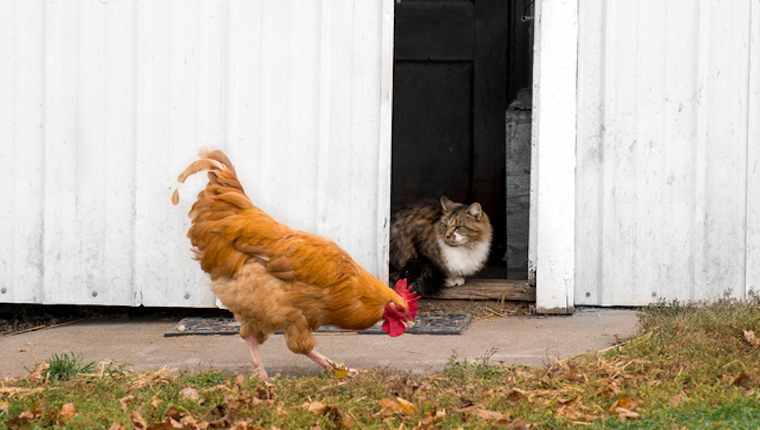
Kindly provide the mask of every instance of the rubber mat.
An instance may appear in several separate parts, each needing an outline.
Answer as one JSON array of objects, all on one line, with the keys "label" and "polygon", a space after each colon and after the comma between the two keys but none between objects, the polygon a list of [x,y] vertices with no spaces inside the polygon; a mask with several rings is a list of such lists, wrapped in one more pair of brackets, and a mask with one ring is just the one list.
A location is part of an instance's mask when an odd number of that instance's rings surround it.
[{"label": "rubber mat", "polygon": [[[241,325],[232,317],[185,317],[177,325],[163,335],[166,337],[192,335],[237,335]],[[468,313],[455,313],[449,314],[431,313],[418,315],[414,322],[414,326],[405,332],[409,334],[452,335],[460,335],[466,328],[472,319],[472,315]],[[369,334],[385,334],[381,327],[382,321],[364,331],[356,331],[344,330],[329,326],[323,326],[313,332],[317,333],[346,333]]]}]

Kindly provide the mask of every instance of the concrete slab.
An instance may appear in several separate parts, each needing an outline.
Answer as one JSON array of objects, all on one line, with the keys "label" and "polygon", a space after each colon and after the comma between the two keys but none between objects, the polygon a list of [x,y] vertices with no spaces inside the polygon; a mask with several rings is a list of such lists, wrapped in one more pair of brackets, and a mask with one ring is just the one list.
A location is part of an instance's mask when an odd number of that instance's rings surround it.
[{"label": "concrete slab", "polygon": [[[417,372],[441,371],[453,353],[461,359],[476,360],[490,355],[490,361],[539,367],[576,354],[608,348],[615,340],[633,334],[637,321],[636,312],[632,310],[589,308],[576,310],[572,316],[517,316],[473,321],[463,334],[454,336],[406,335],[394,339],[384,335],[351,334],[347,335],[318,335],[318,350],[329,358],[355,368],[389,367]],[[141,369],[154,370],[167,366],[189,371],[200,371],[210,369],[223,370],[232,374],[252,372],[246,343],[239,336],[206,336],[164,337],[164,333],[172,328],[179,320],[163,320],[147,317],[128,321],[88,321],[0,338],[0,378],[24,375],[36,362],[48,359],[53,354],[74,353],[81,354],[86,362],[112,359]],[[323,369],[308,358],[293,353],[287,349],[283,336],[274,334],[261,348],[262,359],[270,375],[297,376],[317,374]]]}]

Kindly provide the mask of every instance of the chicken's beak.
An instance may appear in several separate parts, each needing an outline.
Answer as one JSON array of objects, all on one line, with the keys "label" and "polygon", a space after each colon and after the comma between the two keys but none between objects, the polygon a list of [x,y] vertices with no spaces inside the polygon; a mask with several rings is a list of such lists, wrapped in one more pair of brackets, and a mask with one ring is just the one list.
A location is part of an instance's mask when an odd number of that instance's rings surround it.
[{"label": "chicken's beak", "polygon": [[404,323],[408,330],[409,329],[410,329],[415,325],[413,320],[409,320],[411,321],[405,321]]}]

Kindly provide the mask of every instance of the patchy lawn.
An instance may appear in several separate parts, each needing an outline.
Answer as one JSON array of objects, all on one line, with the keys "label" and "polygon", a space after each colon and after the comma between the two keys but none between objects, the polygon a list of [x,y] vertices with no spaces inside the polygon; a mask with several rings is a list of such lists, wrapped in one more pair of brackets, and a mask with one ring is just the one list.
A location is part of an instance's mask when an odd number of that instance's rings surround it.
[{"label": "patchy lawn", "polygon": [[170,368],[159,372],[142,372],[120,363],[83,363],[74,353],[58,355],[36,366],[31,363],[27,377],[0,381],[0,428],[73,428],[202,429],[207,428],[270,429],[352,428],[409,429],[507,428],[522,429],[601,428],[704,429],[760,427],[760,339],[760,300],[754,296],[747,300],[723,299],[711,304],[660,303],[641,310],[639,334],[597,354],[586,354],[560,361],[548,368],[514,367],[491,361],[488,356],[471,363],[452,357],[443,372],[423,376],[377,368],[353,377],[337,374],[323,374],[318,377],[277,379],[271,388],[241,375],[234,379],[214,372],[173,376]]}]

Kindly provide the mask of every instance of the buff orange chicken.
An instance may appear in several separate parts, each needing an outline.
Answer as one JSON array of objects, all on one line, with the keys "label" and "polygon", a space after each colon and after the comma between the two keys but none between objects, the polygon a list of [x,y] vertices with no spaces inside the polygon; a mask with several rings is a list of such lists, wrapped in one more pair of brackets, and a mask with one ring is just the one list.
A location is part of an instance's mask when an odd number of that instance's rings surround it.
[{"label": "buff orange chicken", "polygon": [[[210,275],[212,288],[215,294],[241,324],[240,335],[248,343],[255,375],[269,383],[269,379],[259,355],[258,347],[273,332],[282,330],[289,350],[306,355],[327,369],[337,369],[341,366],[314,350],[316,342],[311,332],[324,324],[344,329],[363,331],[383,319],[383,330],[392,337],[401,335],[412,322],[417,314],[417,298],[402,279],[392,290],[360,266],[333,241],[318,235],[292,229],[278,222],[253,204],[245,193],[227,156],[220,150],[201,150],[199,159],[189,165],[177,178],[180,184],[197,172],[208,171],[209,182],[199,194],[189,213],[192,223],[188,235],[201,268]],[[179,201],[179,187],[171,197],[175,206]]]}]

